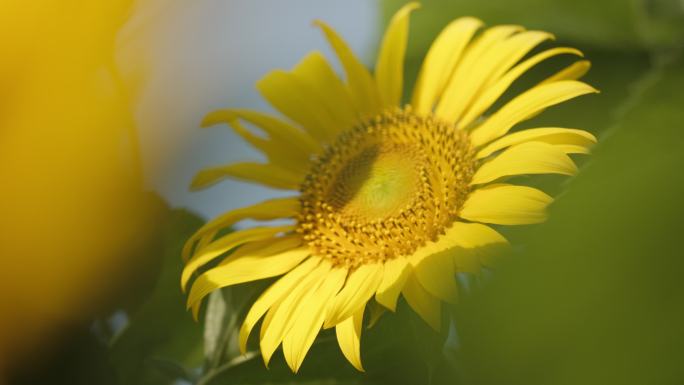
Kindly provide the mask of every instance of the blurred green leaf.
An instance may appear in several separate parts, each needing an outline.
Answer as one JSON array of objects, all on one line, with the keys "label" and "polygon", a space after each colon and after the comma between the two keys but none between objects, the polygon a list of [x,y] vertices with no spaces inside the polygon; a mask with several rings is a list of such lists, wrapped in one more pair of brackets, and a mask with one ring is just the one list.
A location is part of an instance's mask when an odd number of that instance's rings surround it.
[{"label": "blurred green leaf", "polygon": [[606,134],[588,163],[553,206],[550,222],[527,230],[527,248],[514,256],[494,274],[488,285],[459,308],[459,333],[461,337],[464,374],[470,384],[550,385],[581,384],[659,385],[681,383],[684,373],[681,358],[684,351],[684,287],[681,283],[684,272],[681,245],[681,220],[684,215],[684,182],[681,177],[684,161],[683,109],[684,69],[680,60],[660,64],[636,84],[616,126]]},{"label": "blurred green leaf", "polygon": [[[636,50],[669,47],[680,44],[684,35],[684,6],[679,0],[603,0],[599,2],[592,0],[496,0],[482,1],[460,0],[423,0],[421,10],[412,18],[411,39],[408,51],[410,56],[420,53],[437,34],[441,28],[453,19],[462,16],[474,16],[483,20],[487,25],[504,24],[520,24],[529,29],[539,29],[552,32],[562,41],[570,40],[585,46],[615,50]],[[384,0],[385,21],[407,0]]]},{"label": "blurred green leaf", "polygon": [[[181,293],[179,279],[183,264],[180,255],[180,251],[184,242],[203,222],[199,217],[182,210],[171,211],[170,217],[165,225],[165,236],[164,263],[152,294],[146,302],[140,306],[136,313],[131,315],[127,326],[115,339],[111,348],[111,362],[116,368],[121,384],[157,384],[170,383],[175,378],[170,374],[184,372],[191,368],[199,366],[202,361],[202,331],[200,325],[192,320],[191,314],[185,310],[185,296]],[[174,370],[164,370],[170,367]],[[185,368],[180,372],[178,368]]]},{"label": "blurred green leaf", "polygon": [[204,351],[205,357],[208,361],[213,362],[217,360],[218,351],[220,348],[220,344],[227,322],[227,306],[221,290],[216,290],[210,294],[207,303],[207,309],[205,313],[204,326]]}]

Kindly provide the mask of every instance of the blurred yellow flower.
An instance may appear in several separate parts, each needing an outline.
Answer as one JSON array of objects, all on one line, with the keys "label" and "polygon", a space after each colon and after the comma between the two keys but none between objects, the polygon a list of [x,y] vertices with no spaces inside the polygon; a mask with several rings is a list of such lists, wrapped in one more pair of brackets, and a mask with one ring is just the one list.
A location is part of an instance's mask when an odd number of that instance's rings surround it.
[{"label": "blurred yellow flower", "polygon": [[[231,285],[283,275],[258,298],[248,313],[240,332],[240,347],[244,353],[250,332],[263,316],[259,345],[266,364],[282,343],[285,360],[296,373],[321,328],[335,328],[339,345],[346,358],[361,371],[360,338],[366,305],[370,300],[394,312],[399,295],[434,329],[441,329],[441,303],[457,301],[456,272],[477,272],[495,249],[507,245],[506,239],[486,224],[515,225],[542,222],[552,198],[536,188],[502,183],[501,178],[524,174],[573,174],[578,170],[568,154],[586,153],[596,139],[586,131],[552,127],[532,128],[508,134],[511,128],[548,107],[596,90],[577,80],[589,69],[589,62],[580,60],[516,97],[491,114],[485,115],[514,81],[534,65],[559,54],[582,55],[573,48],[550,48],[523,60],[530,51],[553,35],[512,25],[495,26],[474,37],[483,23],[468,16],[451,22],[435,40],[425,59],[409,105],[402,107],[404,60],[410,14],[418,5],[412,2],[396,12],[385,32],[373,75],[363,66],[343,40],[323,22],[317,22],[340,61],[347,78],[342,81],[319,52],[307,56],[291,71],[274,70],[256,84],[261,93],[288,121],[249,110],[220,110],[209,115],[203,125],[229,123],[241,137],[265,154],[269,163],[241,163],[207,169],[197,175],[192,187],[203,188],[228,177],[299,192],[296,196],[268,201],[226,213],[203,226],[185,245],[182,286],[187,289],[194,274],[206,264],[234,249],[232,254],[201,274],[192,283],[188,301],[196,316],[202,299],[213,290]],[[294,225],[255,227],[219,236],[217,232],[245,218],[260,220],[295,218]],[[244,121],[261,129],[264,135],[259,137],[242,125]]]},{"label": "blurred yellow flower", "polygon": [[33,348],[39,344],[43,353],[60,327],[88,319],[108,306],[105,301],[122,283],[121,275],[131,266],[131,258],[152,228],[146,199],[144,195],[134,126],[130,105],[130,87],[120,79],[115,61],[115,36],[131,11],[133,0],[43,0],[35,2],[4,0],[0,7],[0,174],[3,184],[0,193],[0,252],[3,260],[0,269],[0,306],[5,310],[0,320],[0,371],[23,354],[34,356]]}]

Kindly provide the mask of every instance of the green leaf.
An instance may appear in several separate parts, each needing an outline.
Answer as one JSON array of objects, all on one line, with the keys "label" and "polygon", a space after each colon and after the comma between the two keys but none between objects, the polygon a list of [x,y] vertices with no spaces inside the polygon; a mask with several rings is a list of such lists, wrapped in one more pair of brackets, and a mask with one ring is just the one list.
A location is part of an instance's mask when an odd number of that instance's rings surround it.
[{"label": "green leaf", "polygon": [[684,187],[681,171],[684,167],[683,105],[684,69],[681,60],[659,65],[635,84],[618,122],[597,146],[591,160],[553,206],[549,223],[528,230],[526,248],[510,258],[493,276],[486,288],[478,292],[459,309],[459,331],[462,338],[462,356],[469,383],[522,385],[609,384],[635,385],[679,383],[684,376],[681,358],[684,351],[684,287],[681,283],[684,270],[681,248],[682,199]]},{"label": "green leaf", "polygon": [[[185,211],[172,211],[165,225],[165,243],[163,265],[152,294],[130,317],[128,326],[113,340],[111,351],[111,361],[117,371],[121,384],[150,384],[169,383],[178,375],[200,365],[202,361],[202,331],[200,325],[192,320],[191,314],[185,310],[185,298],[180,288],[179,279],[183,264],[180,255],[180,251],[184,242],[203,222],[200,218]],[[177,368],[184,368],[183,372]]]},{"label": "green leaf", "polygon": [[204,350],[205,358],[210,362],[214,362],[220,358],[221,340],[227,323],[227,305],[221,290],[216,290],[210,294],[207,303],[207,308],[204,321]]}]

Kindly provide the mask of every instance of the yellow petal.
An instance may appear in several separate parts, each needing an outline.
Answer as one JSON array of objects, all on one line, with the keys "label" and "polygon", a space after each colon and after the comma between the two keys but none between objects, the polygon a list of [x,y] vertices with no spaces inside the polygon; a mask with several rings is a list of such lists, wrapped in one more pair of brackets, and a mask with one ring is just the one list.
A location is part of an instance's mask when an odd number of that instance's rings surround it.
[{"label": "yellow petal", "polygon": [[272,277],[284,274],[292,269],[311,254],[307,247],[301,247],[273,255],[247,254],[231,260],[227,263],[211,269],[200,275],[193,284],[188,297],[188,307],[192,307],[212,291],[221,288],[238,284]]},{"label": "yellow petal", "polygon": [[456,303],[458,296],[458,289],[454,276],[456,272],[479,272],[481,266],[486,259],[500,252],[503,246],[508,244],[505,238],[489,227],[481,224],[471,223],[455,222],[435,242],[430,242],[415,252],[410,259],[414,275],[422,287],[433,296],[451,303]]},{"label": "yellow petal", "polygon": [[505,136],[493,142],[481,150],[477,154],[477,158],[484,158],[501,149],[514,145],[531,141],[542,142],[557,145],[571,145],[583,147],[588,147],[596,143],[596,138],[589,132],[582,130],[564,128],[547,127],[543,128],[536,128],[519,131]]},{"label": "yellow petal", "polygon": [[[507,240],[496,231],[485,225],[478,223],[474,223],[454,222],[435,242],[430,242],[426,245],[415,252],[410,259],[411,265],[416,266],[422,264],[424,260],[428,259],[433,255],[443,253],[454,256],[455,271],[460,272],[476,272],[480,270],[479,262],[487,262],[486,259],[501,253],[508,244]],[[477,266],[472,265],[477,261]],[[473,258],[477,259],[475,262]]]},{"label": "yellow petal", "polygon": [[578,49],[562,47],[547,50],[537,54],[517,65],[486,88],[482,94],[477,97],[477,98],[460,120],[458,124],[462,127],[468,127],[474,120],[478,118],[497,101],[500,96],[507,90],[514,81],[531,68],[541,62],[549,58],[562,54],[572,54],[580,56],[584,55]]},{"label": "yellow petal", "polygon": [[408,263],[406,259],[402,257],[398,257],[385,263],[382,280],[375,295],[376,301],[391,311],[396,311],[396,303],[404,283],[410,271],[408,267]]},{"label": "yellow petal", "polygon": [[541,191],[531,187],[502,184],[496,184],[474,190],[467,199],[460,213],[460,217],[472,221],[506,225],[517,225],[543,222],[547,218],[546,208],[552,201],[551,197]]},{"label": "yellow petal", "polygon": [[336,123],[314,88],[297,74],[280,70],[276,70],[269,73],[257,82],[256,87],[264,98],[275,108],[293,121],[299,123],[308,133],[321,142],[328,142],[335,136],[337,129]]},{"label": "yellow petal", "polygon": [[497,64],[492,72],[484,82],[485,86],[490,86],[496,82],[505,73],[509,70],[534,48],[545,41],[556,39],[553,35],[547,32],[541,31],[525,31],[508,38],[502,46],[499,52],[493,50],[493,55],[482,60],[491,60]]},{"label": "yellow petal", "polygon": [[[188,282],[197,269],[221,255],[239,246],[250,242],[262,240],[272,237],[279,233],[289,232],[294,230],[294,226],[280,226],[276,227],[257,227],[233,232],[226,235],[213,242],[197,252],[192,258],[188,260],[181,275],[181,287],[185,289]],[[279,242],[274,239],[274,242]]]},{"label": "yellow petal", "polygon": [[315,21],[314,24],[321,28],[326,38],[339,59],[345,71],[351,94],[357,110],[364,117],[368,117],[373,116],[380,111],[381,107],[380,96],[376,83],[370,73],[339,35],[330,27],[321,21]]},{"label": "yellow petal", "polygon": [[432,108],[444,89],[448,80],[468,43],[476,32],[482,25],[481,21],[471,17],[464,17],[451,22],[438,36],[428,51],[416,83],[411,104],[415,111],[421,114],[427,114],[432,112]]},{"label": "yellow petal", "polygon": [[298,315],[297,310],[301,302],[310,292],[314,288],[321,283],[321,279],[329,272],[331,267],[329,262],[323,260],[314,270],[303,278],[285,298],[280,301],[273,307],[269,311],[262,325],[262,329],[260,341],[260,347],[263,359],[267,366],[273,354],[291,328]]},{"label": "yellow petal", "polygon": [[490,227],[486,225],[478,223],[473,223],[455,222],[443,237],[450,239],[453,244],[465,248],[474,248],[487,247],[493,245],[507,245],[508,243],[504,237]]},{"label": "yellow petal", "polygon": [[420,7],[418,3],[413,2],[405,5],[398,11],[394,15],[390,21],[383,38],[375,68],[375,76],[382,101],[385,106],[399,106],[401,102],[403,86],[404,68],[404,59],[408,35],[409,21],[410,12]]},{"label": "yellow petal", "polygon": [[573,175],[577,172],[577,168],[572,160],[562,150],[551,144],[540,142],[525,142],[511,147],[504,151],[493,159],[480,166],[472,178],[471,185],[487,183],[503,177],[508,176],[527,174],[552,174]]},{"label": "yellow petal", "polygon": [[271,139],[266,139],[251,132],[237,120],[230,124],[236,134],[237,134],[257,150],[266,156],[269,164],[277,165],[287,170],[294,175],[304,175],[310,170],[310,158],[311,154],[301,153],[296,152],[285,143],[276,141]]},{"label": "yellow petal", "polygon": [[416,278],[424,289],[432,295],[444,301],[451,303],[456,303],[458,296],[454,267],[453,254],[446,250],[429,256],[416,265],[413,271]]},{"label": "yellow petal", "polygon": [[200,171],[193,180],[191,185],[191,189],[196,190],[205,188],[227,178],[262,184],[268,186],[280,189],[289,189],[294,190],[298,189],[300,184],[305,176],[305,173],[297,173],[274,164],[266,164],[247,162],[227,165],[208,168]]},{"label": "yellow petal", "polygon": [[262,240],[258,240],[247,243],[237,248],[228,256],[217,264],[218,267],[229,265],[239,260],[243,264],[249,259],[260,259],[291,251],[298,248],[303,247],[304,242],[299,234],[294,233],[286,235]]},{"label": "yellow petal", "polygon": [[[539,85],[549,84],[555,82],[563,80],[575,80],[580,78],[586,74],[589,70],[591,66],[590,62],[585,60],[586,61],[579,61],[574,63],[553,75],[538,84]],[[542,110],[536,112],[529,115],[526,119],[531,119],[544,111]]]},{"label": "yellow petal", "polygon": [[249,336],[253,328],[262,316],[278,301],[279,301],[297,285],[303,277],[314,269],[320,261],[318,258],[309,258],[270,286],[254,303],[246,316],[239,333],[239,347],[242,354],[246,353],[247,344]]},{"label": "yellow petal", "polygon": [[582,77],[588,72],[591,67],[591,63],[586,60],[582,60],[574,63],[541,82],[540,84],[546,84],[556,82],[562,80],[574,80],[578,79]]},{"label": "yellow petal", "polygon": [[[200,250],[207,245],[206,242],[213,241],[216,231],[227,228],[244,219],[263,220],[269,220],[294,217],[299,212],[300,206],[299,198],[292,197],[269,200],[253,205],[229,211],[210,221],[205,224],[188,240],[184,246],[182,254],[185,261],[189,260],[194,244],[202,239],[205,244],[198,244],[196,250]],[[204,235],[212,235],[207,237]]]},{"label": "yellow petal", "polygon": [[567,154],[587,154],[590,152],[588,146],[573,145],[565,144],[561,144],[557,145],[553,145],[562,151]]},{"label": "yellow petal", "polygon": [[326,317],[324,327],[329,328],[338,324],[354,314],[360,308],[365,306],[367,302],[375,292],[380,284],[383,277],[383,265],[378,263],[361,266],[351,273],[343,289],[335,297]]},{"label": "yellow petal", "polygon": [[362,372],[365,371],[361,363],[360,348],[360,341],[362,330],[363,315],[364,313],[365,307],[363,307],[358,310],[353,315],[337,325],[336,326],[336,334],[338,343],[343,354],[352,365],[358,370]]},{"label": "yellow petal", "polygon": [[441,301],[430,294],[423,288],[413,273],[412,272],[407,279],[402,291],[403,295],[410,307],[434,329],[434,330],[439,331],[441,330]]},{"label": "yellow petal", "polygon": [[509,102],[473,131],[471,135],[471,141],[476,146],[480,146],[485,144],[504,135],[516,124],[534,114],[548,107],[581,95],[597,92],[593,87],[581,82],[568,80],[537,86],[518,96]]},{"label": "yellow petal", "polygon": [[[213,231],[209,231],[205,233],[198,236],[198,241],[196,245],[196,250],[200,250],[207,246],[214,241],[218,231],[214,230]],[[189,241],[184,245],[183,258],[184,263],[191,257],[190,253],[192,249],[192,246]],[[185,254],[185,248],[188,247],[188,255]]]},{"label": "yellow petal", "polygon": [[[435,241],[429,242],[424,246],[415,251],[411,256],[409,260],[412,266],[418,266],[426,259],[433,255],[447,251],[456,255],[462,250],[467,249],[489,249],[485,254],[493,254],[501,250],[501,246],[509,244],[505,238],[489,227],[485,225],[477,223],[471,223],[455,222]],[[462,271],[460,262],[456,262],[456,271]]]},{"label": "yellow petal", "polygon": [[475,273],[479,272],[481,266],[491,266],[491,261],[494,256],[500,255],[508,248],[509,244],[507,240],[500,234],[489,226],[478,223],[471,223],[455,222],[444,237],[449,239],[456,246],[453,250],[454,262],[455,268],[457,272],[464,272]]},{"label": "yellow petal", "polygon": [[[478,58],[477,64],[470,69],[467,74],[459,71],[454,75],[458,82],[458,97],[453,97],[453,103],[443,106],[449,110],[449,120],[458,122],[466,109],[475,102],[486,86],[491,84],[533,48],[545,40],[553,38],[549,33],[537,31],[525,31],[494,44]],[[466,127],[460,121],[459,127]],[[450,89],[455,93],[455,88]]]},{"label": "yellow petal", "polygon": [[283,342],[283,352],[287,363],[294,373],[297,373],[307,353],[319,332],[323,323],[327,309],[330,305],[331,300],[343,285],[347,274],[347,268],[334,268],[323,277],[319,287],[310,291],[308,295],[301,301],[296,312],[298,315],[295,320],[292,327],[285,335]]},{"label": "yellow petal", "polygon": [[202,126],[205,127],[221,123],[225,123],[229,124],[234,121],[240,119],[250,123],[262,129],[266,134],[277,142],[287,144],[287,147],[292,148],[294,153],[301,154],[307,154],[307,156],[318,153],[321,149],[320,144],[307,133],[279,119],[255,111],[240,109],[225,109],[215,111],[207,115],[203,121]]},{"label": "yellow petal", "polygon": [[349,90],[342,81],[335,73],[326,60],[320,52],[313,52],[308,55],[293,69],[293,73],[305,82],[309,87],[315,91],[318,103],[322,105],[327,113],[336,124],[336,131],[332,133],[334,137],[341,131],[350,129],[354,124],[358,118]]},{"label": "yellow petal", "polygon": [[477,83],[478,67],[488,63],[481,62],[481,58],[493,47],[496,47],[511,35],[523,28],[518,26],[503,25],[488,29],[468,47],[463,57],[456,67],[435,110],[435,115],[440,118],[450,122],[455,121],[470,101],[473,90]]}]

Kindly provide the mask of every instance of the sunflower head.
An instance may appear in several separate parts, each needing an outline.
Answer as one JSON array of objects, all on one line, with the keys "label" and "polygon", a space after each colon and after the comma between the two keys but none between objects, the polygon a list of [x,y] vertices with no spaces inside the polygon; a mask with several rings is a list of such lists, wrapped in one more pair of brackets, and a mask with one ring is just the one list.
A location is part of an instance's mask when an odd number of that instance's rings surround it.
[{"label": "sunflower head", "polygon": [[[280,276],[253,304],[240,329],[240,346],[244,353],[251,330],[261,321],[260,348],[266,364],[280,345],[292,370],[297,371],[321,328],[335,328],[339,345],[346,358],[361,371],[360,338],[367,303],[373,302],[375,308],[395,311],[400,296],[434,329],[441,329],[441,303],[456,301],[458,292],[454,275],[458,272],[477,272],[488,265],[492,252],[508,243],[491,225],[516,225],[542,222],[552,198],[536,188],[503,183],[507,177],[526,174],[575,174],[576,165],[569,155],[586,153],[596,139],[584,130],[553,127],[531,128],[510,133],[513,127],[556,104],[596,90],[577,80],[589,69],[589,62],[580,60],[507,102],[496,111],[491,108],[513,82],[538,63],[561,54],[582,56],[577,49],[562,47],[529,53],[552,35],[508,25],[491,27],[478,34],[483,23],[471,17],[459,18],[445,27],[426,55],[409,104],[402,106],[404,60],[410,13],[417,5],[412,3],[401,8],[388,23],[373,75],[361,64],[343,40],[323,22],[317,22],[346,72],[343,81],[319,52],[308,55],[291,71],[272,71],[257,83],[258,90],[285,118],[244,110],[219,110],[206,117],[205,125],[228,123],[244,139],[266,155],[268,163],[239,163],[200,171],[192,185],[198,189],[229,177],[294,191],[292,197],[275,199],[231,211],[205,224],[186,244],[183,252],[186,265],[181,278],[183,288],[191,287],[187,304],[197,316],[202,299],[213,290],[226,286]],[[219,231],[247,218],[261,220],[292,218],[291,225],[254,227],[219,236]],[[255,125],[265,136],[256,136],[242,124]],[[203,267],[218,258],[222,258],[216,267]]]},{"label": "sunflower head", "polygon": [[414,114],[409,110],[392,109],[358,125],[340,135],[314,163],[301,188],[301,211],[297,219],[297,229],[314,254],[328,259],[331,263],[353,269],[363,264],[383,263],[396,258],[410,255],[429,241],[435,241],[454,221],[469,192],[469,184],[475,169],[474,151],[465,132],[457,131],[451,124]]}]

